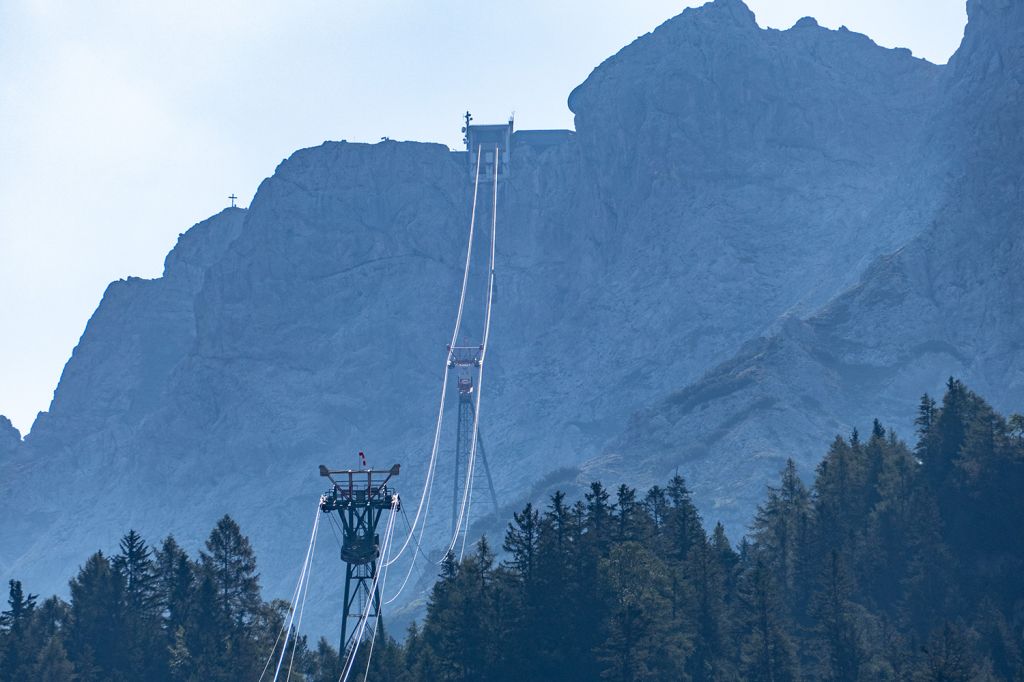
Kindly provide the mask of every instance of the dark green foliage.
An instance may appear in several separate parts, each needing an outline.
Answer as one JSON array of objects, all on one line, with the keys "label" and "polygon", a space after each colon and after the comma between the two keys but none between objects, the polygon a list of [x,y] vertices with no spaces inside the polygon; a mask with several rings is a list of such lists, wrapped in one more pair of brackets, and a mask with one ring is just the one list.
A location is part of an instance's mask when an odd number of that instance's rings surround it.
[{"label": "dark green foliage", "polygon": [[130,679],[156,679],[166,676],[162,660],[152,655],[152,650],[162,647],[161,614],[157,575],[150,550],[136,531],[132,530],[120,541],[120,553],[112,558],[111,563],[121,582],[121,611],[123,615],[123,666],[126,677]]},{"label": "dark green foliage", "polygon": [[3,634],[0,651],[0,680],[13,680],[28,676],[34,664],[34,650],[31,625],[35,614],[37,595],[25,594],[20,581],[9,580],[8,609],[0,612],[0,630]]},{"label": "dark green foliage", "polygon": [[[411,626],[401,643],[379,629],[372,650],[361,646],[350,678],[391,682],[464,681],[721,680],[993,680],[1024,681],[1024,417],[1003,418],[961,383],[951,379],[941,405],[925,395],[918,410],[916,447],[911,450],[877,420],[866,437],[835,438],[808,489],[790,460],[758,509],[749,534],[734,549],[720,523],[708,534],[685,481],[680,475],[641,494],[626,485],[611,492],[596,482],[572,505],[559,491],[542,511],[530,504],[512,517],[497,558],[484,538],[463,561],[446,558],[430,595],[424,622]],[[196,563],[169,537],[153,553],[136,533],[128,532],[112,559],[99,552],[87,560],[71,583],[71,603],[52,598],[40,604],[14,580],[9,585],[8,608],[0,614],[0,680],[258,680],[279,633],[289,605],[262,602],[254,553],[237,525],[227,516],[216,525]],[[343,662],[324,638],[313,648],[300,636],[285,648],[285,667],[293,661],[293,679],[320,682],[338,680]]]},{"label": "dark green foliage", "polygon": [[[623,485],[612,496],[599,482],[591,485],[583,500],[569,508],[560,492],[542,514],[529,505],[508,525],[504,609],[497,600],[471,616],[465,605],[474,594],[460,573],[480,569],[474,562],[448,566],[435,590],[423,629],[435,643],[413,628],[401,664],[409,680],[472,679],[465,666],[486,651],[493,661],[510,660],[510,670],[492,668],[485,679],[552,680],[1024,680],[1024,533],[1024,416],[1006,421],[959,382],[951,380],[941,406],[924,396],[917,420],[918,444],[913,451],[876,420],[864,440],[855,429],[849,439],[836,437],[808,489],[791,460],[785,464],[779,485],[771,487],[738,551],[731,546],[720,523],[708,535],[684,480],[679,476],[640,495]],[[513,637],[492,633],[497,623],[512,623]]]},{"label": "dark green foliage", "polygon": [[[70,603],[54,597],[37,606],[35,595],[26,594],[19,581],[10,581],[9,608],[0,613],[0,682],[28,680],[52,681],[217,680],[257,679],[280,629],[281,616],[260,598],[255,562],[249,543],[229,516],[216,525],[197,564],[170,538],[165,539],[154,553],[136,531],[130,531],[120,540],[118,553],[109,558],[100,551],[87,559],[70,583]],[[296,671],[300,663],[311,669],[308,679],[337,680],[337,654],[329,646],[312,654],[304,650],[304,640],[296,652]]]}]

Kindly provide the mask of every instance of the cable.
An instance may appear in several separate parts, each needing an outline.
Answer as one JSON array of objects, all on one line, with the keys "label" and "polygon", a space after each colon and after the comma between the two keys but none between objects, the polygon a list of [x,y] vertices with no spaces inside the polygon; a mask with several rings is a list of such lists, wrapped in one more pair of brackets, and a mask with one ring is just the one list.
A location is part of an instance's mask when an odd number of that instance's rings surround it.
[{"label": "cable", "polygon": [[499,156],[500,150],[496,146],[495,153],[494,182],[492,212],[492,223],[488,280],[487,302],[485,316],[483,342],[481,346],[477,383],[475,387],[474,416],[470,453],[468,459],[467,476],[460,510],[454,533],[446,551],[446,555],[452,552],[457,542],[467,508],[477,448],[480,405],[484,365],[489,341],[491,314],[493,299],[493,289],[495,265],[495,250]]},{"label": "cable", "polygon": [[[315,554],[316,544],[318,537],[318,530],[314,530],[313,548],[310,554],[309,563],[306,574],[305,585],[302,594],[298,615],[298,619],[295,628],[295,636],[287,674],[285,682],[289,682],[292,671],[295,656],[298,646],[298,639],[304,613],[304,606],[308,595],[313,558]],[[319,524],[319,516],[316,524]]]},{"label": "cable", "polygon": [[[309,555],[309,547],[307,547],[307,555],[300,573],[299,579],[293,592],[291,600],[289,603],[289,612],[291,613],[298,598],[303,577],[308,567]],[[262,681],[268,670],[278,645],[287,628],[286,622],[283,622],[277,638],[263,670],[259,678],[260,682]],[[314,518],[313,530],[311,534],[310,547],[314,542],[320,518],[320,506],[322,502],[322,497],[317,501],[316,515]],[[287,639],[284,647],[287,648]]]},{"label": "cable", "polygon": [[[376,623],[371,638],[370,646],[367,657],[366,667],[364,674],[363,682],[367,682],[368,675],[374,649],[375,641],[379,627],[379,617]],[[383,566],[383,574],[381,578],[380,593],[383,594],[386,584],[388,572],[388,565],[385,560]],[[390,552],[390,546],[386,549],[385,559],[387,559]],[[396,511],[393,504],[392,515]]]},{"label": "cable", "polygon": [[[295,605],[302,592],[303,585],[309,573],[310,564],[312,556],[312,552],[315,542],[321,516],[318,502],[318,512],[314,521],[314,525],[299,581],[290,609],[290,615],[281,652],[278,663],[275,669],[274,681],[277,681],[290,638],[295,617],[296,609]],[[322,504],[322,497],[320,501]]]},{"label": "cable", "polygon": [[[482,144],[478,149],[474,183],[473,201],[461,291],[453,335],[446,354],[440,401],[431,454],[420,500],[414,520],[399,552],[386,565],[394,563],[403,555],[420,521],[421,513],[425,515],[429,509],[433,478],[436,470],[436,463],[442,427],[449,371],[453,354],[461,327],[469,276],[475,228],[482,150]],[[413,561],[410,565],[410,574],[412,569]]]},{"label": "cable", "polygon": [[[419,542],[416,542],[416,548],[421,557],[429,562],[429,559],[423,550]],[[404,519],[405,519],[407,527],[411,527],[408,517],[405,511],[404,507],[400,507]]]}]

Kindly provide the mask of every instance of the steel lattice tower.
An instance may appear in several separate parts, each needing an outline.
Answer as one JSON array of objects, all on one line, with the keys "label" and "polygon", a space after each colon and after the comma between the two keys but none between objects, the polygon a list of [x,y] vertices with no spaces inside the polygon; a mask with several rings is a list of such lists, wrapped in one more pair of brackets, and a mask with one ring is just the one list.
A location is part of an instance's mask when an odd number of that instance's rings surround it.
[{"label": "steel lattice tower", "polygon": [[[339,653],[344,659],[365,613],[368,622],[372,617],[374,629],[380,627],[382,621],[380,592],[377,583],[380,554],[380,538],[377,532],[378,523],[384,510],[399,510],[397,492],[387,486],[390,479],[399,474],[400,466],[396,464],[390,470],[329,470],[320,464],[320,475],[330,479],[332,486],[322,498],[321,511],[328,514],[337,512],[343,531],[341,558],[346,564],[346,571]],[[355,617],[355,624],[349,632],[348,620]]]},{"label": "steel lattice tower", "polygon": [[[457,434],[454,457],[453,496],[452,503],[452,533],[456,527],[462,499],[464,480],[462,476],[462,469],[468,462],[472,447],[473,429],[475,416],[474,393],[474,384],[471,376],[467,374],[457,378],[458,398]],[[474,480],[473,490],[479,490],[477,483],[486,483],[494,513],[499,510],[495,489],[485,452],[481,428],[477,427],[476,461],[483,466],[479,468],[474,467],[474,477],[480,477],[481,468],[484,475],[484,480]],[[450,366],[464,369],[479,366],[479,347],[457,347],[452,351]]]}]

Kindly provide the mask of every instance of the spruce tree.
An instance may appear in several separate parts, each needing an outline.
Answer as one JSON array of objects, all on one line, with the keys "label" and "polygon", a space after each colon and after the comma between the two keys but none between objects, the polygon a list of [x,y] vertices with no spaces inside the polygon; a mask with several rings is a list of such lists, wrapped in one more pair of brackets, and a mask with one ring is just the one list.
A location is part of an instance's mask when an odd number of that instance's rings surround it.
[{"label": "spruce tree", "polygon": [[8,609],[0,612],[0,677],[1,681],[24,679],[29,677],[29,672],[35,660],[34,642],[30,638],[30,624],[35,613],[37,595],[24,593],[21,581],[10,579],[9,584]]},{"label": "spruce tree", "polygon": [[759,556],[778,582],[779,589],[786,595],[796,596],[798,586],[806,586],[806,564],[802,561],[801,550],[807,546],[811,527],[812,511],[810,494],[797,474],[795,463],[790,459],[783,470],[779,488],[769,487],[767,501],[758,508],[753,524],[753,535],[758,548]]},{"label": "spruce tree", "polygon": [[758,682],[796,682],[800,677],[798,658],[787,615],[788,609],[783,605],[777,580],[767,561],[755,549],[749,559],[750,563],[742,573],[739,589],[739,627],[742,634],[739,661],[742,679]]},{"label": "spruce tree", "polygon": [[511,555],[507,565],[513,570],[513,574],[527,586],[527,591],[533,585],[537,560],[540,529],[540,516],[531,503],[527,503],[522,512],[513,513],[513,521],[508,524],[503,545],[503,549]]},{"label": "spruce tree", "polygon": [[168,644],[173,644],[177,639],[177,632],[187,624],[195,585],[195,572],[191,561],[186,553],[178,544],[173,536],[167,536],[155,554],[156,590],[157,601],[163,617],[163,630]]},{"label": "spruce tree", "polygon": [[666,515],[665,530],[673,558],[679,562],[684,561],[692,548],[697,547],[705,541],[706,536],[701,517],[692,499],[692,495],[687,486],[684,478],[676,473],[667,485],[667,495],[670,505]]},{"label": "spruce tree", "polygon": [[693,649],[686,661],[686,671],[694,682],[706,682],[736,678],[736,671],[730,659],[731,626],[726,598],[726,579],[721,552],[708,542],[703,542],[690,552],[684,564],[683,574],[687,580],[693,600],[687,606],[686,631],[692,631]]},{"label": "spruce tree", "polygon": [[257,615],[260,606],[259,587],[259,576],[256,570],[256,561],[248,538],[242,535],[238,524],[229,516],[224,516],[215,526],[205,544],[207,550],[200,553],[200,569],[204,576],[210,579],[216,591],[215,599],[220,613],[230,626],[240,631]]},{"label": "spruce tree", "polygon": [[120,552],[111,559],[112,568],[120,575],[122,587],[122,610],[124,618],[124,640],[122,644],[124,650],[126,675],[134,679],[156,679],[165,676],[167,663],[162,653],[166,650],[161,641],[159,596],[157,589],[157,578],[150,551],[139,534],[132,529],[120,540]]},{"label": "spruce tree", "polygon": [[67,653],[59,636],[53,636],[47,640],[46,644],[39,651],[35,659],[31,675],[19,679],[30,679],[36,682],[72,682],[78,678],[73,665],[69,659]]},{"label": "spruce tree", "polygon": [[258,676],[256,648],[259,634],[254,627],[260,614],[262,604],[255,556],[248,539],[241,532],[237,523],[227,514],[216,524],[205,544],[206,550],[200,553],[200,571],[204,581],[209,581],[214,593],[213,597],[219,633],[227,643],[226,659],[222,673],[232,670],[234,675],[248,677],[254,672]]},{"label": "spruce tree", "polygon": [[123,607],[123,581],[120,574],[114,570],[106,556],[101,552],[97,552],[86,561],[75,578],[70,581],[71,600],[66,645],[70,657],[82,682],[125,679],[125,658],[124,654],[125,622]]},{"label": "spruce tree", "polygon": [[854,583],[837,550],[831,550],[820,575],[810,605],[811,614],[814,618],[813,629],[816,645],[814,649],[818,662],[816,679],[840,681],[860,679],[861,671],[866,659],[859,621],[859,610],[852,600],[855,590]]},{"label": "spruce tree", "polygon": [[608,557],[600,562],[600,589],[612,596],[603,626],[603,640],[595,650],[602,666],[601,677],[624,682],[645,679],[678,679],[682,676],[686,657],[691,647],[688,637],[671,618],[668,571],[663,562],[642,544],[635,542],[624,542],[612,546]]}]

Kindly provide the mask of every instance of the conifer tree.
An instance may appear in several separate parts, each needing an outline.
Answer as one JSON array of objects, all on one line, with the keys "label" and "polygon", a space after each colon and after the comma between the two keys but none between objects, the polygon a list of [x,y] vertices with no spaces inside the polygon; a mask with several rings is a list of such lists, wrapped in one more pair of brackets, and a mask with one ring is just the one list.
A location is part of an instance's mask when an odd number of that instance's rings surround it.
[{"label": "conifer tree", "polygon": [[306,657],[308,662],[305,668],[307,682],[336,682],[341,675],[341,661],[337,652],[323,636],[317,641],[317,648]]},{"label": "conifer tree", "polygon": [[200,552],[200,572],[204,583],[208,582],[213,591],[214,613],[218,634],[226,643],[225,660],[217,671],[218,675],[228,674],[229,668],[235,676],[250,676],[254,671],[257,676],[255,648],[257,644],[257,633],[253,631],[262,606],[259,588],[259,576],[256,570],[256,560],[249,541],[241,532],[237,523],[227,515],[218,521],[206,542],[206,551]]},{"label": "conifer tree", "polygon": [[796,648],[792,639],[777,581],[764,558],[755,550],[749,559],[750,563],[743,572],[739,590],[739,614],[742,636],[739,662],[742,679],[758,682],[795,682],[800,676]]},{"label": "conifer tree", "polygon": [[160,548],[155,554],[155,570],[156,576],[155,587],[157,602],[162,613],[165,638],[170,643],[176,641],[178,633],[188,622],[189,610],[195,584],[195,570],[187,554],[178,544],[173,536],[168,536],[161,544]]},{"label": "conifer tree", "polygon": [[611,525],[611,516],[613,512],[613,506],[609,504],[610,495],[600,482],[593,482],[590,486],[590,492],[585,493],[588,540],[599,551],[603,551],[610,539]]},{"label": "conifer tree", "polygon": [[[721,522],[717,522],[711,536],[711,547],[726,577],[726,584],[730,586],[729,576],[734,573],[739,561],[739,556],[733,547],[726,534],[725,528]],[[731,593],[731,588],[726,590]]]},{"label": "conifer tree", "polygon": [[30,638],[30,624],[35,612],[37,595],[24,593],[21,581],[10,579],[9,584],[8,608],[0,613],[0,681],[14,680],[27,678],[29,670],[34,663],[35,653],[32,649],[34,644]]},{"label": "conifer tree", "polygon": [[769,487],[767,501],[758,508],[753,524],[753,535],[758,547],[759,556],[778,581],[779,589],[790,595],[797,595],[797,584],[806,585],[804,572],[806,565],[802,560],[801,549],[807,547],[811,525],[811,496],[797,473],[795,463],[790,459],[783,470],[779,488]]},{"label": "conifer tree", "polygon": [[668,572],[663,563],[642,544],[635,542],[625,542],[612,546],[608,558],[601,560],[601,578],[600,589],[614,596],[604,623],[604,637],[596,652],[603,667],[600,677],[627,682],[643,679],[677,679],[682,675],[685,659],[691,645],[689,638],[672,621],[668,592]]},{"label": "conifer tree", "polygon": [[686,661],[686,671],[694,682],[731,679],[736,677],[736,671],[730,660],[729,642],[731,635],[731,627],[726,599],[726,577],[722,559],[730,556],[717,549],[709,542],[703,542],[690,552],[684,564],[684,573],[690,586],[692,601],[686,608],[689,614],[687,630],[692,630],[693,649]]},{"label": "conifer tree", "polygon": [[83,682],[124,679],[125,658],[123,644],[125,636],[123,604],[123,582],[119,573],[113,569],[107,557],[98,551],[86,561],[75,578],[70,581],[71,600],[66,644],[69,656],[74,664],[79,678]]},{"label": "conifer tree", "polygon": [[111,559],[112,568],[119,574],[122,587],[122,609],[124,620],[124,638],[123,642],[125,674],[134,679],[154,679],[165,676],[166,660],[158,652],[164,651],[161,640],[159,599],[157,589],[157,578],[149,549],[139,534],[132,529],[120,540],[120,552]]},{"label": "conifer tree", "polygon": [[811,610],[815,623],[814,631],[817,645],[815,650],[818,661],[817,679],[839,681],[860,679],[861,671],[865,661],[864,646],[860,629],[858,609],[851,599],[855,591],[853,580],[845,567],[838,551],[833,549],[829,552],[811,601]]},{"label": "conifer tree", "polygon": [[643,507],[637,503],[635,489],[625,485],[620,485],[617,491],[614,517],[615,523],[614,542],[640,541],[644,538],[643,522],[646,518],[643,513]]},{"label": "conifer tree", "polygon": [[67,653],[59,636],[53,636],[48,639],[45,645],[39,651],[34,662],[32,674],[20,679],[30,679],[36,682],[72,682],[77,679],[74,666],[69,659]]},{"label": "conifer tree", "polygon": [[229,516],[224,516],[215,526],[206,542],[206,551],[200,553],[200,569],[203,575],[211,580],[216,592],[215,600],[221,615],[231,627],[240,630],[257,615],[259,608],[259,576],[256,570],[256,561],[248,538],[242,535],[238,524]]},{"label": "conifer tree", "polygon": [[527,503],[522,512],[513,513],[513,521],[508,524],[503,545],[503,549],[511,555],[508,564],[513,571],[514,575],[526,585],[527,591],[533,585],[537,560],[540,529],[540,517],[538,512],[533,508],[532,503]]},{"label": "conifer tree", "polygon": [[670,507],[666,516],[665,526],[673,557],[680,562],[686,559],[691,549],[698,546],[704,542],[706,538],[701,517],[692,499],[692,495],[687,486],[684,478],[676,473],[670,481],[667,488],[667,496],[670,503]]}]

